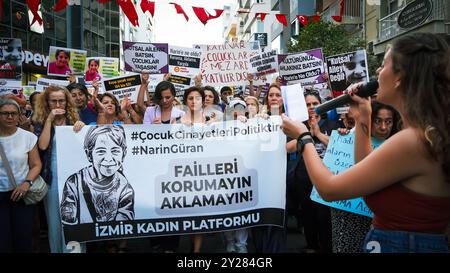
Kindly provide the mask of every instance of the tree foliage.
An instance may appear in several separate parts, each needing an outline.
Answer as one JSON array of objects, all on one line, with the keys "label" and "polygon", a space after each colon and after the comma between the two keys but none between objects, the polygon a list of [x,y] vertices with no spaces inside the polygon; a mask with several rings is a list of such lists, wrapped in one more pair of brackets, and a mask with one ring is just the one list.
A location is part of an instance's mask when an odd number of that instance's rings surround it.
[{"label": "tree foliage", "polygon": [[357,37],[350,35],[342,26],[319,20],[321,21],[311,22],[301,30],[295,42],[288,45],[288,52],[298,52],[310,49],[318,48],[322,48],[324,56],[330,56],[352,51],[359,49],[363,49],[365,45],[363,40]]},{"label": "tree foliage", "polygon": [[[324,57],[336,55],[361,49],[365,49],[365,41],[358,37],[352,35],[342,26],[320,20],[319,21],[311,22],[309,24],[302,28],[296,40],[288,45],[288,52],[299,52],[316,48],[322,48]],[[375,75],[375,70],[379,65],[375,56],[368,55],[369,71],[369,75]]]}]

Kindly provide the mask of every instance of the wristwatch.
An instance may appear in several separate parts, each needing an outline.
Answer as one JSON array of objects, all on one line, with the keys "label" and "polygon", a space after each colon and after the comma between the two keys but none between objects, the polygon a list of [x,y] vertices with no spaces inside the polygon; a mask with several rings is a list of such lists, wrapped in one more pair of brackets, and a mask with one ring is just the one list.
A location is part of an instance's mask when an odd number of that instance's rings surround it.
[{"label": "wristwatch", "polygon": [[24,182],[28,182],[30,184],[30,188],[33,184],[33,181],[28,179],[26,180],[24,180]]},{"label": "wristwatch", "polygon": [[307,132],[302,134],[297,138],[297,151],[301,154],[302,154],[304,150],[304,146],[308,143],[310,143],[314,144],[314,141],[311,135],[311,133]]}]

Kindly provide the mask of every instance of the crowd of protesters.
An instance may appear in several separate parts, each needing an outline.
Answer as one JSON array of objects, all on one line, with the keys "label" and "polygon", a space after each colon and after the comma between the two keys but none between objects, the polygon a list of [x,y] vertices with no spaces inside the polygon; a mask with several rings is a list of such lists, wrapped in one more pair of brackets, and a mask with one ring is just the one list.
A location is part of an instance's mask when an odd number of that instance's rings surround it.
[{"label": "crowd of protesters", "polygon": [[[248,76],[249,96],[233,93],[232,87],[226,86],[217,91],[213,86],[203,86],[197,78],[196,85],[185,90],[182,106],[176,96],[175,86],[168,80],[168,75],[149,92],[149,74],[141,73],[141,85],[136,103],[132,105],[126,96],[120,103],[111,93],[98,94],[98,82],[94,80],[94,91],[91,95],[85,85],[73,82],[66,87],[50,86],[42,93],[33,93],[27,101],[10,95],[0,98],[0,142],[12,167],[17,186],[11,186],[4,163],[0,167],[0,252],[38,252],[39,228],[47,231],[51,253],[66,253],[61,223],[56,166],[55,126],[72,126],[76,133],[85,125],[126,124],[206,124],[229,120],[244,122],[254,118],[268,119],[272,116],[282,116],[282,127],[287,136],[286,214],[295,216],[306,237],[305,253],[318,252],[322,253],[341,252],[352,253],[368,251],[367,242],[379,240],[381,252],[448,252],[448,245],[445,234],[450,218],[450,150],[448,89],[450,85],[450,50],[440,38],[430,34],[406,35],[400,39],[387,51],[382,67],[377,71],[380,85],[377,98],[364,99],[357,96],[359,85],[352,85],[349,91],[353,100],[350,111],[337,120],[325,115],[317,115],[314,109],[324,101],[317,90],[305,88],[304,96],[310,119],[302,124],[295,123],[285,116],[281,85],[278,79],[270,85],[264,99],[260,102],[261,86],[255,92],[252,75]],[[223,252],[249,253],[248,243],[251,236],[255,253],[281,253],[286,251],[286,226],[260,226],[219,233],[223,238]],[[355,132],[355,166],[334,177],[322,163],[332,130],[339,130],[340,135]],[[338,200],[363,197],[374,213],[373,219],[329,207],[310,200],[313,184],[325,200]],[[43,202],[36,205],[24,205],[23,196],[39,173],[49,186],[49,191]],[[177,252],[180,241],[180,235],[150,238],[153,250],[159,252]],[[117,240],[106,244],[90,243],[82,245],[81,251],[127,252],[127,240]],[[203,234],[190,235],[193,253],[202,252]],[[370,147],[370,136],[387,142],[374,152]],[[417,242],[415,248],[407,244],[412,237]],[[33,114],[26,116],[28,106]],[[299,151],[299,141],[304,144]]]}]

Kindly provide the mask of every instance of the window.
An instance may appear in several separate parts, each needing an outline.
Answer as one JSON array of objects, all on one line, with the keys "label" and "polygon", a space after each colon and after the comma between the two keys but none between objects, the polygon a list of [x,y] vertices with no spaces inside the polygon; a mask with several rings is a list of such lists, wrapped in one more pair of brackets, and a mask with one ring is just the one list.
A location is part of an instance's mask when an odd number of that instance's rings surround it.
[{"label": "window", "polygon": [[102,18],[106,17],[105,16],[105,10],[104,5],[99,5],[99,16]]},{"label": "window", "polygon": [[91,14],[87,9],[83,9],[83,25],[86,26],[90,26],[91,24]]},{"label": "window", "polygon": [[22,29],[27,29],[29,25],[28,20],[28,15],[27,10],[25,6],[14,2],[12,8],[12,23],[13,27],[16,27]]},{"label": "window", "polygon": [[12,37],[17,38],[22,40],[22,48],[28,48],[27,37],[27,33],[24,31],[16,29],[13,29],[12,33]]},{"label": "window", "polygon": [[56,46],[61,47],[67,47],[67,43],[63,41],[56,41]]},{"label": "window", "polygon": [[98,33],[102,36],[104,37],[106,32],[105,29],[105,22],[103,18],[99,18],[99,29]]},{"label": "window", "polygon": [[48,52],[50,47],[50,46],[54,46],[56,44],[55,40],[48,37],[47,36],[44,40],[43,47],[43,52]]},{"label": "window", "polygon": [[[1,23],[6,25],[10,25],[11,21],[10,10],[10,1],[2,1],[2,9],[1,16],[2,16],[0,21]],[[4,37],[10,37],[10,35],[6,35],[8,36],[1,36]],[[1,26],[0,29],[3,30],[3,26]]]},{"label": "window", "polygon": [[84,8],[89,9],[89,6],[91,1],[89,0],[83,0],[82,5]]},{"label": "window", "polygon": [[111,28],[111,41],[115,43],[119,43],[119,29],[117,28]]},{"label": "window", "polygon": [[51,14],[47,13],[43,13],[44,30],[46,35],[54,37],[55,33],[54,22],[53,16]]},{"label": "window", "polygon": [[52,11],[54,4],[54,0],[42,0],[41,3],[42,7],[41,5],[42,11],[48,11],[46,12]]},{"label": "window", "polygon": [[84,30],[84,48],[86,49],[90,49],[92,47],[91,38],[91,32],[87,30]]},{"label": "window", "polygon": [[98,50],[98,35],[97,35],[93,33],[92,36],[92,49],[94,50]]},{"label": "window", "polygon": [[11,37],[11,32],[9,28],[9,26],[7,26],[0,24],[0,37]]},{"label": "window", "polygon": [[98,52],[103,55],[105,54],[105,40],[104,38],[99,36],[98,39]]},{"label": "window", "polygon": [[92,13],[97,14],[98,14],[98,9],[99,5],[97,1],[91,1],[90,9]]},{"label": "window", "polygon": [[111,44],[111,57],[119,57],[120,52],[119,45],[115,44]]},{"label": "window", "polygon": [[111,26],[115,27],[119,27],[120,23],[119,25],[119,13],[113,12],[111,12]]},{"label": "window", "polygon": [[42,48],[42,44],[43,40],[42,35],[36,33],[30,32],[29,37],[30,41],[30,45],[29,46],[27,49],[38,52],[41,52]]},{"label": "window", "polygon": [[67,39],[66,32],[66,21],[57,17],[55,17],[55,29],[56,39],[62,40],[66,40]]},{"label": "window", "polygon": [[98,33],[98,17],[96,15],[92,15],[92,31],[96,33]]}]

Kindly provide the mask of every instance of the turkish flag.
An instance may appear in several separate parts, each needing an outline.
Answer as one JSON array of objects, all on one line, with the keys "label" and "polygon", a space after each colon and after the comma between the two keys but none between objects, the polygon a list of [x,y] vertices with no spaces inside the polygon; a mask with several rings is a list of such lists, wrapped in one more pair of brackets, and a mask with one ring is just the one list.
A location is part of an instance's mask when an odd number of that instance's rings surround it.
[{"label": "turkish flag", "polygon": [[277,17],[278,22],[282,23],[284,26],[288,26],[287,25],[286,15],[284,14],[276,14],[276,19]]},{"label": "turkish flag", "polygon": [[319,15],[315,15],[311,17],[312,21],[315,22],[320,21],[320,16]]},{"label": "turkish flag", "polygon": [[176,10],[177,14],[181,14],[184,15],[184,16],[187,22],[188,20],[189,22],[189,18],[183,9],[179,4],[174,3],[170,3],[168,4],[173,4]]},{"label": "turkish flag", "polygon": [[140,6],[143,13],[147,12],[148,10],[152,17],[154,17],[155,6],[155,2],[147,0],[142,0]]},{"label": "turkish flag", "polygon": [[192,7],[194,12],[200,21],[205,25],[209,20],[217,18],[222,14],[224,10],[222,9],[215,9],[216,14],[214,15],[209,14],[204,8],[194,7]]},{"label": "turkish flag", "polygon": [[296,16],[299,22],[304,26],[305,26],[309,23],[308,22],[307,16],[302,15],[298,15]]},{"label": "turkish flag", "polygon": [[259,16],[262,22],[263,22],[267,14],[268,13],[263,13],[259,12],[261,13],[257,13],[255,14],[255,18],[257,18]]},{"label": "turkish flag", "polygon": [[119,5],[129,20],[133,25],[134,26],[139,26],[138,16],[132,0],[117,0]]}]

